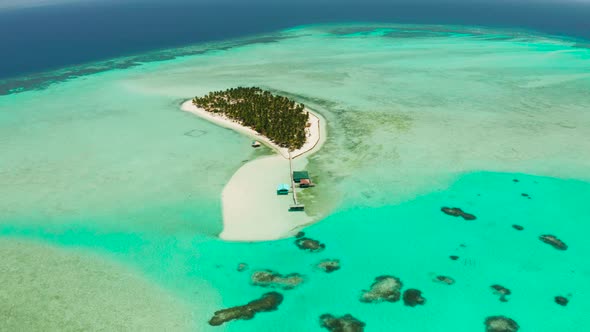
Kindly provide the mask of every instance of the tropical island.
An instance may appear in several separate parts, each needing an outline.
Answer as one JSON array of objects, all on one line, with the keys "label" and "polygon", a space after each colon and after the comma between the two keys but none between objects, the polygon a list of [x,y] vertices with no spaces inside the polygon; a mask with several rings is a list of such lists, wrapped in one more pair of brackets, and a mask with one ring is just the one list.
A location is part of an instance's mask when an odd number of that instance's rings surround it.
[{"label": "tropical island", "polygon": [[306,134],[305,129],[309,119],[309,113],[305,110],[305,106],[285,97],[276,95],[257,87],[238,87],[228,89],[224,91],[214,91],[202,97],[195,97],[192,101],[195,106],[209,112],[221,114],[230,119],[236,121],[241,125],[248,127],[265,136],[280,147],[296,150],[302,147],[306,140]]},{"label": "tropical island", "polygon": [[[277,185],[292,183],[291,168],[304,170],[308,162],[306,156],[319,150],[326,138],[326,124],[320,115],[310,110],[303,105],[283,96],[276,95],[257,87],[238,87],[220,91],[210,92],[204,96],[185,101],[181,106],[183,110],[222,127],[231,129],[264,144],[274,150],[277,154],[252,160],[243,165],[231,178],[222,191],[223,230],[219,236],[223,239],[234,241],[260,241],[277,239],[293,235],[303,226],[315,221],[317,217],[311,217],[304,213],[293,213],[289,211],[293,202],[290,197],[277,195]],[[290,185],[289,191],[302,189]]]}]

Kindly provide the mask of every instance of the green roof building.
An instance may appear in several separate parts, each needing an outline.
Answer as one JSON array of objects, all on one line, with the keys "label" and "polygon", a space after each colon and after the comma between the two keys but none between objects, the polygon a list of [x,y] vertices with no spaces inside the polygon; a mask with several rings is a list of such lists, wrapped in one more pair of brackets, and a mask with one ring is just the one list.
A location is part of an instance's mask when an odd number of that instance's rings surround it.
[{"label": "green roof building", "polygon": [[293,178],[294,182],[299,183],[302,179],[306,179],[308,180],[310,179],[309,175],[307,171],[294,171],[293,174]]}]

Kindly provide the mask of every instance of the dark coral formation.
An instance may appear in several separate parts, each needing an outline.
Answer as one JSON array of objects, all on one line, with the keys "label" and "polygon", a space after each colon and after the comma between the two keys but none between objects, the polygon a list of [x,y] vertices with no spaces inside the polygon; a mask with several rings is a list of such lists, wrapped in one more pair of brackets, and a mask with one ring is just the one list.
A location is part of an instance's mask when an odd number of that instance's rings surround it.
[{"label": "dark coral formation", "polygon": [[336,317],[330,314],[325,314],[320,316],[320,323],[321,327],[325,328],[333,332],[360,332],[364,331],[365,323],[357,319],[351,315],[347,314],[341,317]]},{"label": "dark coral formation", "polygon": [[520,181],[517,179],[513,179],[513,182],[517,183]]},{"label": "dark coral formation", "polygon": [[501,302],[506,302],[509,300],[505,297],[511,294],[511,292],[509,289],[497,284],[496,285],[492,285],[491,288],[494,289],[494,294],[498,295]]},{"label": "dark coral formation", "polygon": [[542,241],[552,246],[556,249],[561,250],[567,250],[568,246],[562,241],[555,236],[553,235],[542,235],[538,238]]},{"label": "dark coral formation", "polygon": [[340,269],[340,261],[337,259],[327,259],[318,263],[316,266],[320,269],[327,273],[330,273]]},{"label": "dark coral formation", "polygon": [[491,316],[486,318],[485,323],[486,328],[486,332],[515,332],[519,330],[519,325],[513,319],[503,316]]},{"label": "dark coral formation", "polygon": [[294,236],[297,238],[301,238],[305,236],[305,233],[301,231],[300,231]]},{"label": "dark coral formation", "polygon": [[251,277],[251,283],[256,286],[275,288],[280,288],[284,290],[292,289],[301,284],[304,280],[303,276],[297,273],[293,273],[285,275],[269,270],[263,270],[254,272]]},{"label": "dark coral formation", "polygon": [[523,230],[524,228],[523,226],[517,225],[516,224],[512,225],[513,228],[519,231]]},{"label": "dark coral formation", "polygon": [[403,284],[399,278],[392,276],[385,275],[377,277],[371,286],[370,290],[364,290],[359,300],[366,303],[387,301],[388,302],[396,302],[400,299],[401,291]]},{"label": "dark coral formation", "polygon": [[461,217],[465,220],[475,220],[476,216],[472,214],[464,212],[462,209],[458,208],[441,207],[441,211],[444,213],[451,216],[457,217]]},{"label": "dark coral formation", "polygon": [[457,260],[460,258],[458,257],[460,256],[452,255],[448,257],[452,260]]},{"label": "dark coral formation", "polygon": [[405,305],[408,306],[414,307],[417,305],[422,305],[425,303],[426,299],[422,297],[422,293],[420,290],[414,289],[407,289],[403,294],[403,300]]},{"label": "dark coral formation", "polygon": [[270,292],[265,294],[259,299],[252,301],[245,305],[233,307],[221,310],[215,312],[213,317],[209,320],[209,324],[213,326],[218,326],[229,321],[239,319],[248,320],[253,318],[259,312],[263,312],[276,311],[283,300],[283,296],[279,293],[275,292]]},{"label": "dark coral formation", "polygon": [[555,298],[555,302],[560,305],[563,306],[567,306],[567,305],[569,301],[568,299],[562,296],[556,296]]},{"label": "dark coral formation", "polygon": [[320,242],[316,240],[310,238],[302,237],[296,240],[295,243],[299,249],[304,250],[306,250],[312,252],[319,252],[325,249],[325,245]]},{"label": "dark coral formation", "polygon": [[237,271],[240,272],[242,272],[248,269],[248,264],[244,263],[239,263],[237,267]]},{"label": "dark coral formation", "polygon": [[439,275],[440,276],[435,276],[437,277],[433,280],[440,283],[443,283],[448,285],[451,285],[455,283],[455,280],[452,278],[447,276]]}]

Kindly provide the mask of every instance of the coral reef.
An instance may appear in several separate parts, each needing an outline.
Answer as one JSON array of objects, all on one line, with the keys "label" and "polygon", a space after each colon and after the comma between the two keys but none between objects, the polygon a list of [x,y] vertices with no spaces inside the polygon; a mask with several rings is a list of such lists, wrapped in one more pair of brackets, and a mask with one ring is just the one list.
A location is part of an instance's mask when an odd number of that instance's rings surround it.
[{"label": "coral reef", "polygon": [[494,294],[498,295],[501,302],[506,302],[509,300],[505,297],[511,294],[511,292],[509,289],[497,284],[496,285],[492,285],[491,288],[494,289]]},{"label": "coral reef", "polygon": [[292,289],[301,284],[304,280],[303,276],[297,273],[293,273],[285,275],[269,270],[263,270],[254,272],[251,277],[251,283],[256,286],[275,288],[280,288],[286,290]]},{"label": "coral reef", "polygon": [[452,260],[457,260],[460,258],[458,257],[460,256],[452,255],[448,257]]},{"label": "coral reef", "polygon": [[248,264],[244,263],[239,263],[237,267],[237,271],[240,272],[242,272],[248,269]]},{"label": "coral reef", "polygon": [[563,306],[567,306],[567,305],[569,301],[568,299],[562,296],[556,296],[555,298],[555,302],[560,305]]},{"label": "coral reef", "polygon": [[458,208],[441,207],[441,211],[444,213],[451,216],[457,217],[461,217],[465,220],[475,220],[476,216],[472,214],[464,212],[462,209]]},{"label": "coral reef", "polygon": [[364,331],[365,323],[357,319],[351,315],[347,314],[341,317],[336,317],[330,314],[325,314],[320,317],[320,325],[325,328],[332,332],[360,332]]},{"label": "coral reef", "polygon": [[395,302],[399,300],[401,291],[403,284],[399,278],[392,276],[384,275],[376,278],[371,287],[368,291],[364,290],[360,298],[360,302],[380,302],[384,301],[391,302]]},{"label": "coral reef", "polygon": [[442,283],[449,285],[451,285],[455,283],[455,281],[453,278],[446,276],[438,275],[440,276],[436,276],[436,277],[434,280],[435,282]]},{"label": "coral reef", "polygon": [[491,316],[486,318],[485,323],[486,328],[486,332],[515,332],[519,330],[519,325],[515,321],[510,318],[503,316]]},{"label": "coral reef", "polygon": [[556,249],[561,250],[567,250],[568,246],[562,241],[555,236],[553,235],[542,235],[538,238],[542,241],[552,246]]},{"label": "coral reef", "polygon": [[284,297],[280,293],[274,292],[270,292],[263,295],[259,299],[252,301],[245,305],[233,307],[221,310],[215,312],[213,317],[209,320],[209,324],[213,326],[218,326],[224,323],[232,320],[241,319],[246,320],[251,319],[259,312],[264,312],[275,311],[282,302]]},{"label": "coral reef", "polygon": [[319,252],[325,249],[325,245],[320,242],[316,240],[310,238],[302,237],[296,240],[295,243],[299,249],[304,250],[306,250],[312,252]]},{"label": "coral reef", "polygon": [[517,225],[516,224],[512,225],[513,228],[519,231],[523,230],[524,228],[523,226]]},{"label": "coral reef", "polygon": [[403,294],[403,300],[405,305],[408,306],[414,307],[417,305],[424,305],[424,304],[426,300],[423,296],[422,298],[422,293],[420,290],[414,289],[407,289]]},{"label": "coral reef", "polygon": [[327,259],[320,262],[315,266],[327,273],[330,273],[340,269],[340,261],[337,259]]}]

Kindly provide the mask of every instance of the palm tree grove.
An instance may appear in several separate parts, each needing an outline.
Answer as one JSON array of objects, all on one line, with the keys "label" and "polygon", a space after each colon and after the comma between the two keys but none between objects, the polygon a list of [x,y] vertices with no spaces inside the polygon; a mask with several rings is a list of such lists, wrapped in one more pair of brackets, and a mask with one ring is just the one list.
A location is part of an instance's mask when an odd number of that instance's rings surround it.
[{"label": "palm tree grove", "polygon": [[214,91],[202,97],[195,97],[192,102],[196,106],[209,112],[222,114],[244,126],[250,127],[259,133],[267,137],[279,146],[293,150],[301,148],[305,142],[306,138],[305,130],[309,115],[304,109],[304,105],[282,96],[274,95],[270,92],[257,87],[238,87],[222,91]]}]

